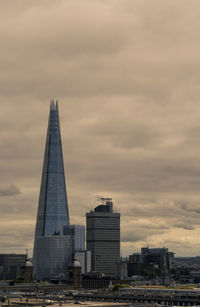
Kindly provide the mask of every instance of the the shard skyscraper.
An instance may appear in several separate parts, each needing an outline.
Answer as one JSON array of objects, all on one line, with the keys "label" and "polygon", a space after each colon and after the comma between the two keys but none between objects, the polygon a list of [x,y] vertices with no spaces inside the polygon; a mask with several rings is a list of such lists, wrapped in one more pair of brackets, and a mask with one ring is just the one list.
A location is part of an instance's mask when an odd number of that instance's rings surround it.
[{"label": "the shard skyscraper", "polygon": [[43,280],[66,275],[67,270],[67,266],[72,257],[72,240],[70,235],[65,235],[63,231],[66,226],[69,226],[69,217],[64,170],[61,138],[58,107],[58,102],[52,101],[50,107],[49,121],[48,126],[44,159],[41,184],[39,200],[35,234],[34,250],[33,257],[34,271],[36,280]]}]

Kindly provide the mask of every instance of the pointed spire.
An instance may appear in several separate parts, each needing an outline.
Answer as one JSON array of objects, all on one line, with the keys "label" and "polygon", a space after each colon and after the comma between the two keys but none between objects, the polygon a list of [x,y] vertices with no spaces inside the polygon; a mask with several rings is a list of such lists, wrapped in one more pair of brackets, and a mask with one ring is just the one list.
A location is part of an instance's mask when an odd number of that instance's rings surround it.
[{"label": "pointed spire", "polygon": [[51,100],[50,106],[50,110],[54,110],[55,111],[56,110],[56,106],[54,102],[54,100]]},{"label": "pointed spire", "polygon": [[64,166],[63,159],[61,135],[60,130],[58,106],[58,101],[55,103],[53,99],[50,104],[49,120],[48,125],[44,158],[41,184],[35,233],[35,237],[33,258],[35,279],[39,280],[43,280],[51,278],[65,272],[66,264],[71,260],[72,246],[72,240],[70,236],[64,235],[64,228],[69,225],[69,219],[67,195],[66,190]]},{"label": "pointed spire", "polygon": [[50,110],[48,128],[47,134],[45,151],[41,185],[39,202],[38,209],[38,213],[36,229],[36,234],[45,236],[46,235],[63,234],[63,227],[69,225],[69,218],[67,197],[65,179],[63,157],[62,150],[62,146],[59,121],[58,102],[57,100],[55,104],[53,99],[50,104]]}]

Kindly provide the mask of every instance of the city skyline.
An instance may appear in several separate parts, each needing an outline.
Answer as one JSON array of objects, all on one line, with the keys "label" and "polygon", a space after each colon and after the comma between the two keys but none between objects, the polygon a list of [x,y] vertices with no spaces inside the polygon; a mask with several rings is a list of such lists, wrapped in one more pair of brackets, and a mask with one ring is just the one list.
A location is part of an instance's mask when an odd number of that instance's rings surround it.
[{"label": "city skyline", "polygon": [[2,44],[0,60],[1,69],[0,74],[1,111],[0,116],[1,133],[0,138],[1,152],[0,169],[1,173],[0,186],[0,247],[2,252],[23,252],[25,248],[32,250],[39,192],[49,105],[51,99],[59,99],[65,169],[67,174],[67,186],[70,220],[72,224],[85,224],[85,213],[99,204],[97,200],[102,196],[113,198],[115,208],[121,213],[121,248],[124,256],[139,251],[141,247],[147,245],[154,247],[166,246],[177,255],[192,256],[200,255],[200,244],[199,240],[200,228],[200,148],[199,144],[200,126],[199,50],[200,44],[198,37],[200,3],[195,1],[176,0],[169,2],[134,0],[98,1],[52,1],[30,1],[20,0],[15,2],[9,1],[1,4],[1,36]]}]

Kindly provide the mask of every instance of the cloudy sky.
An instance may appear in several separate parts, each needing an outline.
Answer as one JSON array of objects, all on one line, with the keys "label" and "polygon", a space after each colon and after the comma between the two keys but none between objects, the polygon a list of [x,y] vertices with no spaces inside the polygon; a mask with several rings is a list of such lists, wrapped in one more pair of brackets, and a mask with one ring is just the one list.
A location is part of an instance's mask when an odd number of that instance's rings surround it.
[{"label": "cloudy sky", "polygon": [[50,99],[54,98],[59,100],[59,104],[64,156],[70,214],[72,223],[85,223],[85,213],[97,205],[99,196],[112,197],[116,209],[121,212],[121,222],[122,252],[124,256],[137,251],[147,244],[151,247],[166,246],[177,255],[190,256],[200,255],[200,61],[200,0],[75,0],[0,0],[0,184],[0,252],[24,252],[25,248],[32,249],[47,125]]}]

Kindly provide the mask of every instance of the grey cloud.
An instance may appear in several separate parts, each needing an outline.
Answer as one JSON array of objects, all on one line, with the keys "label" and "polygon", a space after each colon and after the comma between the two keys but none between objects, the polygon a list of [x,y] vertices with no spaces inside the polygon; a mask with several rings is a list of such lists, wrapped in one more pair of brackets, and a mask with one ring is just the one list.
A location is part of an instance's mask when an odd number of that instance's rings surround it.
[{"label": "grey cloud", "polygon": [[[2,187],[2,194],[17,193],[15,197],[2,197],[0,219],[13,227],[14,223],[21,216],[25,223],[31,216],[29,238],[24,241],[29,247],[33,234],[36,215],[49,106],[49,100],[54,97],[59,99],[63,147],[71,221],[85,223],[85,213],[97,205],[96,195],[111,196],[115,201],[115,206],[121,211],[123,247],[131,251],[140,241],[159,245],[161,241],[169,242],[170,248],[187,255],[188,243],[187,238],[194,234],[191,239],[190,252],[197,252],[196,236],[199,230],[199,197],[200,175],[199,116],[200,112],[199,65],[200,44],[198,39],[199,33],[199,2],[194,0],[192,7],[186,0],[176,0],[169,2],[138,0],[101,1],[61,0],[27,1],[21,0],[13,2],[9,0],[1,4],[1,23],[0,32],[2,45],[0,59],[0,102],[1,106],[0,121],[0,150],[1,154],[0,169],[1,175],[0,186],[7,185],[6,190]],[[17,231],[16,242],[10,241],[10,246],[22,247],[27,227],[24,223]],[[13,234],[6,229],[1,228],[1,245],[9,250],[9,240]],[[183,236],[182,247],[168,237],[178,234],[180,240]],[[15,182],[15,188],[20,187],[20,192],[9,187],[9,182]],[[130,231],[125,227],[128,222]]]},{"label": "grey cloud", "polygon": [[169,226],[160,224],[160,225],[155,223],[154,225],[150,224],[152,225],[143,225],[141,226],[145,229],[151,229],[158,230],[157,234],[158,232],[159,234],[159,230],[166,230],[171,228]]},{"label": "grey cloud", "polygon": [[175,227],[182,228],[188,230],[193,230],[196,228],[194,227],[196,226],[190,225],[179,223],[172,225]]},{"label": "grey cloud", "polygon": [[[134,231],[127,231],[123,233],[121,238],[122,242],[133,242],[144,241],[148,242],[148,238],[152,236],[153,235],[161,235],[166,232],[165,231],[161,229],[154,229],[149,227],[148,230],[146,227],[142,227],[142,224],[141,227],[133,227],[135,228]],[[167,229],[166,227],[165,229]]]},{"label": "grey cloud", "polygon": [[[27,90],[33,94],[47,90],[51,91],[51,84],[56,84],[58,94],[87,95],[103,93],[131,93],[136,92],[145,93],[152,96],[161,95],[169,83],[170,78],[166,78],[166,70],[170,61],[166,62],[161,58],[158,65],[165,66],[157,72],[157,54],[146,55],[146,46],[141,45],[141,42],[149,41],[149,24],[142,21],[147,20],[149,12],[138,7],[138,15],[132,10],[131,12],[135,18],[129,18],[125,15],[120,14],[120,10],[113,5],[107,4],[107,8],[101,5],[99,1],[83,3],[79,1],[74,5],[71,1],[63,2],[58,1],[47,6],[43,4],[31,5],[21,13],[20,9],[10,19],[11,24],[16,23],[14,33],[5,27],[5,55],[4,59],[6,73],[2,82],[6,82],[2,90],[9,89],[7,84],[14,76],[12,93]],[[8,56],[7,52],[12,49],[11,43],[14,44],[17,57],[21,59],[20,61],[10,61],[11,54],[7,63],[5,60]],[[150,18],[152,31],[157,32],[164,43],[166,38],[155,24],[154,19]],[[166,33],[171,24],[168,16],[163,16],[162,20],[164,24]],[[69,50],[73,54],[79,53],[79,59],[68,64],[70,57]],[[157,78],[159,85],[155,88],[154,80],[151,79],[152,71]],[[16,80],[19,68],[23,78]],[[49,33],[50,20],[54,20],[54,25]],[[165,50],[165,46],[159,44],[157,49]],[[127,55],[121,46],[125,45],[125,50],[131,50]],[[40,70],[40,84],[36,81]],[[171,71],[167,71],[171,78],[175,75]],[[103,56],[108,47],[108,58]],[[24,58],[28,63],[30,65],[22,65]],[[132,33],[136,35],[128,35],[127,28]],[[14,65],[19,65],[13,74]],[[141,21],[135,22],[139,16],[141,16]],[[6,25],[9,18],[4,18]],[[44,82],[46,76],[49,83]],[[147,81],[144,86],[145,74]],[[92,9],[93,14],[87,14]],[[38,22],[34,23],[36,15]],[[169,84],[174,87],[174,81]],[[8,73],[9,66],[12,73]],[[41,20],[43,27],[39,26]],[[41,63],[37,60],[40,56]],[[19,15],[23,17],[19,21]],[[53,77],[58,75],[62,78]],[[93,48],[95,52],[91,55]],[[27,73],[31,70],[32,74]],[[64,61],[61,60],[64,55]],[[17,37],[18,41],[13,38]],[[162,12],[162,8],[158,5]]]},{"label": "grey cloud", "polygon": [[20,194],[21,192],[19,188],[13,184],[9,185],[11,186],[5,187],[0,187],[0,196],[15,196]]},{"label": "grey cloud", "polygon": [[[185,214],[192,213],[190,214],[195,213],[195,215],[200,213],[200,206],[199,202],[195,202],[194,200],[189,202],[188,200],[182,201],[184,200],[179,200],[181,201],[177,202],[177,205],[181,207],[180,208],[184,210],[185,212]],[[198,215],[197,216],[198,219]]]},{"label": "grey cloud", "polygon": [[[1,251],[5,253],[7,252],[12,253],[17,251],[21,253],[25,253],[25,250],[27,247],[32,254],[33,236],[33,232],[29,225],[23,225],[22,223],[21,227],[11,223],[9,227],[4,226],[5,235],[0,238]],[[11,225],[13,229],[11,231]],[[1,229],[2,233],[3,229]]]},{"label": "grey cloud", "polygon": [[183,228],[187,230],[194,230],[195,228],[195,226],[191,225],[183,225]]},{"label": "grey cloud", "polygon": [[146,233],[132,232],[134,233],[130,234],[125,233],[122,237],[123,238],[121,238],[123,242],[131,242],[144,241],[148,236],[148,234]]},{"label": "grey cloud", "polygon": [[134,114],[129,114],[129,118],[126,116],[123,117],[122,114],[116,114],[110,122],[109,116],[104,116],[104,118],[99,118],[94,121],[89,122],[88,126],[85,127],[87,134],[91,134],[93,136],[100,137],[104,137],[105,140],[114,146],[124,148],[124,149],[145,148],[149,146],[155,145],[161,141],[161,135],[154,128],[149,125],[145,124],[141,125],[140,123],[133,123],[128,119]]},{"label": "grey cloud", "polygon": [[182,242],[174,240],[165,240],[164,243],[168,245],[167,246],[171,245],[174,246],[178,246],[176,245],[181,246],[184,244]]}]

